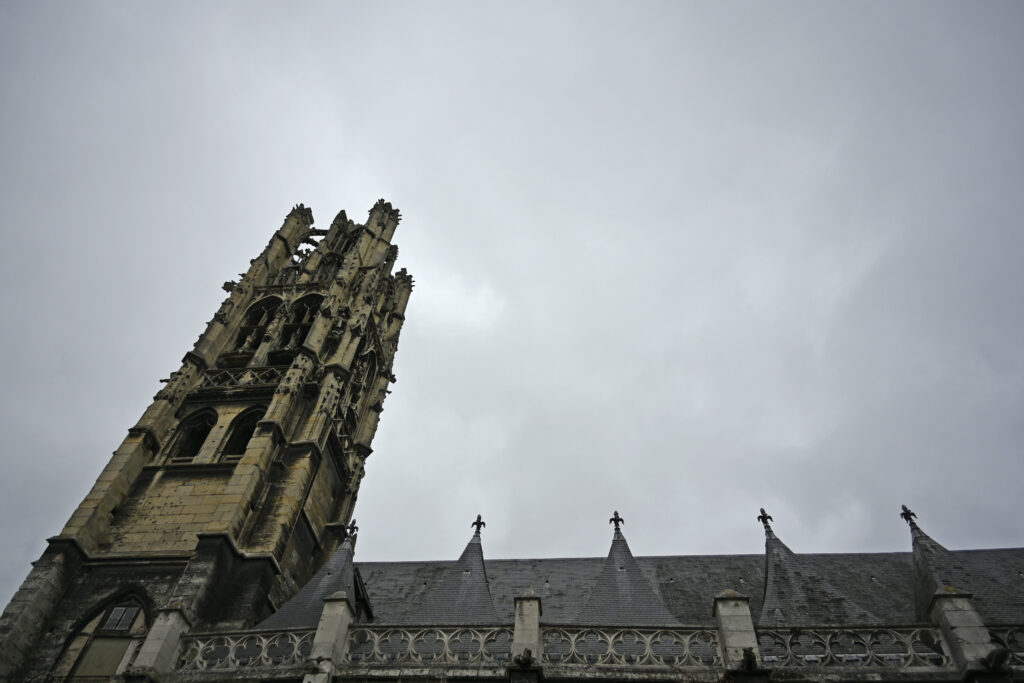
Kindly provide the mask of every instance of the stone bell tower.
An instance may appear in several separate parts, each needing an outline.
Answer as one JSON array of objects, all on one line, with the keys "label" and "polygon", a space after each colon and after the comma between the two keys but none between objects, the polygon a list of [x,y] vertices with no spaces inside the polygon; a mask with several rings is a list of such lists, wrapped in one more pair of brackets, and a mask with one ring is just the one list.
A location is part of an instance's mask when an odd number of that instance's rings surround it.
[{"label": "stone bell tower", "polygon": [[154,631],[177,632],[213,627],[247,627],[271,613],[312,575],[342,539],[350,518],[392,374],[392,366],[413,279],[404,269],[392,272],[399,250],[390,243],[401,216],[382,199],[371,210],[365,224],[356,224],[341,211],[327,230],[314,229],[311,209],[297,205],[239,281],[224,283],[228,295],[196,343],[117,450],[60,534],[53,538],[0,619],[0,680],[61,680],[114,673],[117,663],[128,661]]}]

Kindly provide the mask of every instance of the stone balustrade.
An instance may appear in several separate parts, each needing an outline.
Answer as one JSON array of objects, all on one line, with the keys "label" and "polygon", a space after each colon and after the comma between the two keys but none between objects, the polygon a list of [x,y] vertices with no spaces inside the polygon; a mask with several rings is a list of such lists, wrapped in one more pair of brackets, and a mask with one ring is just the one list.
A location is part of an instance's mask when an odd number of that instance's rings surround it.
[{"label": "stone balustrade", "polygon": [[760,655],[766,668],[800,667],[874,667],[908,669],[933,668],[946,668],[953,664],[938,628],[911,626],[907,627],[892,627],[838,628],[834,627],[757,629]]},{"label": "stone balustrade", "polygon": [[513,629],[504,626],[492,627],[459,627],[361,626],[350,628],[346,663],[351,666],[396,665],[432,666],[437,665],[474,666],[483,665],[504,666],[509,663],[512,646]]},{"label": "stone balustrade", "polygon": [[283,630],[272,632],[247,632],[195,634],[182,637],[175,669],[179,671],[215,671],[219,672],[252,669],[295,667],[301,668],[309,657],[315,630]]},{"label": "stone balustrade", "polygon": [[[939,628],[916,625],[888,627],[756,628],[758,665],[766,669],[806,669],[805,676],[815,677],[811,669],[826,670],[849,669],[898,670],[911,673],[955,673],[956,666]],[[540,628],[543,650],[534,660],[534,665],[564,671],[595,671],[594,667],[622,667],[640,672],[662,670],[720,670],[725,668],[719,634],[716,629],[703,627],[652,628],[590,627],[574,625],[545,625]],[[350,626],[338,670],[391,671],[402,669],[468,669],[500,671],[513,666],[513,629],[508,626],[419,626],[371,624]],[[258,678],[287,677],[309,666],[315,630],[283,630],[270,632],[199,633],[182,636],[174,669],[197,676],[249,671]],[[1008,648],[1012,667],[1024,665],[1024,627],[1009,627],[992,630],[993,642]]]}]

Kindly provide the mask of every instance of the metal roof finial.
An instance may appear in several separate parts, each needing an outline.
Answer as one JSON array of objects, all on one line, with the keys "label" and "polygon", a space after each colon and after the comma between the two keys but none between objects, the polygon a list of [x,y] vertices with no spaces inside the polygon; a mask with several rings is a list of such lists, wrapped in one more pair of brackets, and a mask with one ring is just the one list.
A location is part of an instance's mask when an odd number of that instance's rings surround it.
[{"label": "metal roof finial", "polygon": [[914,519],[917,515],[912,511],[905,505],[901,505],[902,511],[900,514],[900,517],[905,520],[908,524],[912,526],[915,524]]},{"label": "metal roof finial", "polygon": [[616,509],[613,514],[613,517],[609,519],[609,523],[614,525],[615,532],[620,530],[620,525],[625,523],[624,518],[620,517],[618,512]]},{"label": "metal roof finial", "polygon": [[768,515],[763,507],[760,510],[760,514],[756,520],[762,523],[766,531],[771,531],[770,523],[774,519],[769,515]]},{"label": "metal roof finial", "polygon": [[356,535],[358,531],[358,527],[354,518],[350,522],[350,523],[346,529],[346,537],[352,537]]},{"label": "metal roof finial", "polygon": [[470,525],[475,528],[475,535],[480,535],[480,531],[481,527],[485,527],[486,523],[482,520],[482,516],[478,513],[476,520]]}]

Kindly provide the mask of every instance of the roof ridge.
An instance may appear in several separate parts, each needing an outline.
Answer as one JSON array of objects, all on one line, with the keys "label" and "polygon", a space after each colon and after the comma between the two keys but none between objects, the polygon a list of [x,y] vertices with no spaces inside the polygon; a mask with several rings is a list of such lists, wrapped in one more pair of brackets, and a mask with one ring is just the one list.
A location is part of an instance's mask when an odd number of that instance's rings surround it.
[{"label": "roof ridge", "polygon": [[954,551],[950,551],[927,534],[915,521],[916,515],[904,506],[904,511],[901,515],[908,525],[911,531],[914,572],[914,590],[915,606],[919,618],[926,618],[929,614],[932,597],[938,592],[949,593],[964,592],[967,587],[963,584],[966,579],[964,568],[955,559]]}]

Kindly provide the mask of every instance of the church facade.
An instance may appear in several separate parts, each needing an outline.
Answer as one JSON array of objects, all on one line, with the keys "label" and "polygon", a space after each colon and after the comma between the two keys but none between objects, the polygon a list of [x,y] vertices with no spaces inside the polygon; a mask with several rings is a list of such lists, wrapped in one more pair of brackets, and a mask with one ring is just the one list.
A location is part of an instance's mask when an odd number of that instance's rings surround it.
[{"label": "church facade", "polygon": [[515,683],[550,681],[974,681],[981,683],[1024,681],[1024,549],[950,551],[926,534],[906,507],[901,515],[909,528],[909,552],[814,555],[795,553],[777,536],[764,509],[758,517],[766,536],[764,552],[750,555],[633,557],[618,511],[610,519],[611,544],[603,558],[487,560],[483,552],[484,520],[478,516],[462,556],[447,562],[356,563],[357,533],[352,513],[384,401],[413,280],[404,269],[396,271],[398,211],[381,199],[361,224],[340,212],[327,230],[316,229],[310,209],[297,205],[239,281],[224,283],[227,297],[196,343],[127,436],[60,534],[53,538],[0,618],[0,681],[382,681],[506,680]]}]

